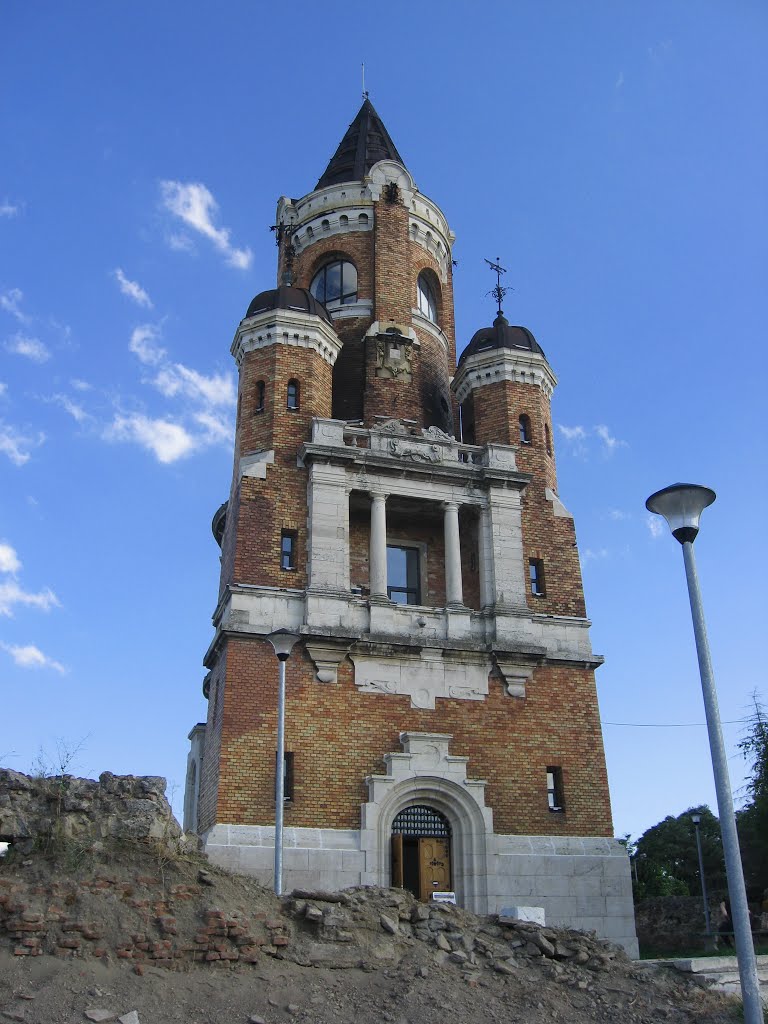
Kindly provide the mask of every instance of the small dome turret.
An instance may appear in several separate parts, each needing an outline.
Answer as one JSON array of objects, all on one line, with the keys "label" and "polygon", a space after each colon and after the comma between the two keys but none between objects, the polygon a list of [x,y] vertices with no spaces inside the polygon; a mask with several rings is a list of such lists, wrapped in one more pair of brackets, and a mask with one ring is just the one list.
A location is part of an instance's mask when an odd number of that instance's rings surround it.
[{"label": "small dome turret", "polygon": [[267,290],[256,295],[249,305],[246,315],[246,319],[263,312],[275,309],[284,309],[318,316],[329,324],[333,322],[325,306],[320,302],[306,289],[285,285]]},{"label": "small dome turret", "polygon": [[483,328],[476,332],[467,346],[462,353],[458,361],[460,366],[469,356],[489,350],[506,348],[515,351],[523,351],[535,353],[544,356],[544,352],[531,332],[526,327],[510,325],[500,311],[491,327]]}]

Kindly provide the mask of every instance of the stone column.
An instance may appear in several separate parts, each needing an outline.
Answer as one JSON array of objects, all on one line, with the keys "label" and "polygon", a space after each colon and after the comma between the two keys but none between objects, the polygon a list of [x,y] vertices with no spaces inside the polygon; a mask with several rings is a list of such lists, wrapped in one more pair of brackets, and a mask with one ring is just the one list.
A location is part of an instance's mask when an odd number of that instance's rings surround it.
[{"label": "stone column", "polygon": [[369,552],[370,598],[376,600],[387,599],[387,542],[386,519],[386,501],[387,495],[373,492],[372,497]]},{"label": "stone column", "polygon": [[478,558],[481,608],[490,608],[494,603],[493,553],[489,507],[485,506],[480,509],[478,528]]},{"label": "stone column", "polygon": [[445,567],[446,595],[446,603],[450,606],[463,606],[460,540],[459,531],[458,504],[454,502],[445,502],[444,507]]}]

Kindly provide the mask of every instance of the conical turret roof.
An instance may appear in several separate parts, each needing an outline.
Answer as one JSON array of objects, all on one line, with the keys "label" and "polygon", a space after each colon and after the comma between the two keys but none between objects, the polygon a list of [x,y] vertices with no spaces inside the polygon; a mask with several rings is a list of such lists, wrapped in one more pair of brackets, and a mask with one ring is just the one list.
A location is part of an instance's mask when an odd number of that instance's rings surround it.
[{"label": "conical turret roof", "polygon": [[335,153],[317,184],[316,189],[348,181],[362,181],[373,165],[380,160],[387,159],[403,162],[382,121],[369,99],[366,97],[358,113],[345,134]]}]

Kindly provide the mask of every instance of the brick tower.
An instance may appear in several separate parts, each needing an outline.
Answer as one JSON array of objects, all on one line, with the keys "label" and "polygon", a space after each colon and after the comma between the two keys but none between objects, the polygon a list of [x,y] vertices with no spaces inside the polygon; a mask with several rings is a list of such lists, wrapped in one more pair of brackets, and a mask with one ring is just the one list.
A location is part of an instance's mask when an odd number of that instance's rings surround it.
[{"label": "brick tower", "polygon": [[456,366],[451,249],[454,237],[439,206],[419,191],[372,104],[366,99],[314,190],[300,199],[278,201],[278,286],[254,297],[231,345],[240,372],[234,466],[230,497],[214,515],[213,532],[221,548],[221,579],[204,689],[209,705],[207,722],[192,730],[185,816],[214,861],[272,884],[278,667],[266,634],[283,627],[301,636],[287,664],[284,866],[285,886],[403,885],[421,898],[451,888],[461,904],[481,913],[516,904],[544,908],[548,923],[593,929],[636,951],[628,860],[612,829],[594,673],[601,660],[591,650],[572,518],[558,496],[550,414],[555,377],[534,335],[498,314],[492,326],[476,332]]}]

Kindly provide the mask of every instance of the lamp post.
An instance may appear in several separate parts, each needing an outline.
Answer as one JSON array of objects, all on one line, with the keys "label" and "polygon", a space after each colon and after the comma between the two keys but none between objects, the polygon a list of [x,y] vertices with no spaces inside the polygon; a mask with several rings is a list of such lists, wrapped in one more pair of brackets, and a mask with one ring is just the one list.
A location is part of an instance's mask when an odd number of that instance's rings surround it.
[{"label": "lamp post", "polygon": [[267,635],[278,659],[279,665],[278,707],[275,799],[276,803],[274,857],[274,891],[278,896],[282,893],[282,863],[284,800],[284,759],[285,681],[285,665],[295,644],[301,638],[286,629],[279,629]]},{"label": "lamp post", "polygon": [[693,549],[693,543],[699,531],[699,522],[702,511],[714,502],[716,495],[713,490],[699,485],[677,483],[654,493],[645,501],[648,510],[665,518],[674,537],[682,546],[704,702],[713,768],[740,978],[746,1024],[763,1024],[763,1013],[760,996],[756,962],[750,926],[744,879],[735,820],[734,808],[702,603]]},{"label": "lamp post", "polygon": [[691,819],[694,825],[696,838],[699,866],[701,887],[706,929],[706,934],[709,938],[711,934],[710,918],[704,868],[700,830],[701,814],[692,814]]}]

